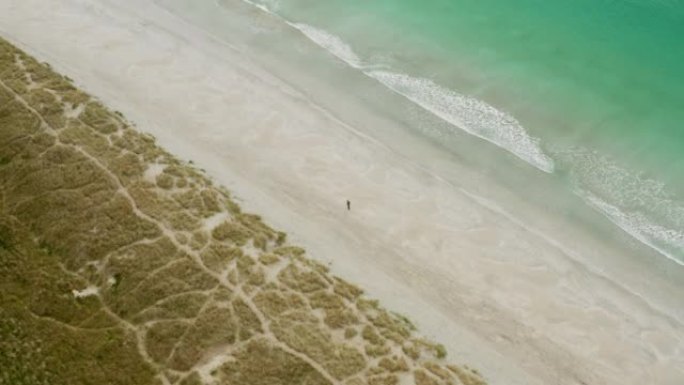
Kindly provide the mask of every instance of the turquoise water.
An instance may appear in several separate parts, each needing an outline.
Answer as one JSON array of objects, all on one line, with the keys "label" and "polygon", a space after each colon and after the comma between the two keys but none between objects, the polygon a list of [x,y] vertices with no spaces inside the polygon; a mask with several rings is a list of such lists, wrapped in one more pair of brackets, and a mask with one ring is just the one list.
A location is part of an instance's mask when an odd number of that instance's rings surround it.
[{"label": "turquoise water", "polygon": [[254,1],[276,14],[333,55],[459,129],[487,141],[543,172],[561,180],[570,190],[633,237],[684,265],[684,74],[684,1],[672,0],[344,0],[315,1],[307,0]]}]

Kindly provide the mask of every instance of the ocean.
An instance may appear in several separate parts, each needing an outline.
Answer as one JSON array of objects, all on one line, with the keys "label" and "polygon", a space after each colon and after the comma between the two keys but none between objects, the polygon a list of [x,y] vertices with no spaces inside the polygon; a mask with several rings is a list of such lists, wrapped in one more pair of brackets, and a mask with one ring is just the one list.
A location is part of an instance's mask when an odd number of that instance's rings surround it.
[{"label": "ocean", "polygon": [[[419,136],[427,137],[457,154],[464,133],[492,147],[511,156],[497,159],[521,163],[513,171],[540,173],[621,231],[673,262],[684,265],[684,71],[684,2],[675,0],[478,0],[328,0],[250,0],[249,4],[274,15],[291,29],[307,37],[324,53],[348,68],[402,98],[435,119],[407,125]],[[288,47],[270,47],[262,41],[263,49],[287,51]],[[363,92],[349,84],[344,90],[351,94]],[[185,3],[186,12],[191,4],[177,0],[159,0],[163,3]],[[517,178],[506,171],[506,179]]]}]

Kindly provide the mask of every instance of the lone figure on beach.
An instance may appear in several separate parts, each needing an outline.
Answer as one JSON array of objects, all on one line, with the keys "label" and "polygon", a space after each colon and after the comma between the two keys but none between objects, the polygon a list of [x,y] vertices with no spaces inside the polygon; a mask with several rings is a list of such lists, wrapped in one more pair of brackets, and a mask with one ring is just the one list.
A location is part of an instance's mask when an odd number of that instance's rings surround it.
[{"label": "lone figure on beach", "polygon": [[351,203],[348,199],[346,202],[346,203],[348,211],[351,209]]}]

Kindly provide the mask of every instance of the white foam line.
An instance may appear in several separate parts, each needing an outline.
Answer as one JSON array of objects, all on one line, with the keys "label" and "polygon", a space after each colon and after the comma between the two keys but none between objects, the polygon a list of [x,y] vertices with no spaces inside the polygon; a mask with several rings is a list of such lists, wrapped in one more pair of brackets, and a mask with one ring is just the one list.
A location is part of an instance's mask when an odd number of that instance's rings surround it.
[{"label": "white foam line", "polygon": [[412,77],[408,75],[382,71],[371,71],[366,74],[379,81],[393,91],[403,96],[452,125],[466,132],[489,142],[512,153],[526,162],[547,173],[554,173],[554,161],[541,150],[538,139],[528,135],[525,129],[513,116],[501,111],[482,101],[472,97],[460,94],[437,84],[432,80]]},{"label": "white foam line", "polygon": [[309,25],[300,23],[291,23],[287,23],[302,32],[306,37],[338,58],[354,68],[361,69],[363,65],[361,60],[347,43],[337,36],[329,33],[327,31],[319,29]]},{"label": "white foam line", "polygon": [[625,169],[615,161],[595,151],[582,148],[566,148],[555,152],[556,157],[570,173],[570,180],[573,185],[573,192],[594,210],[605,216],[614,224],[640,242],[678,264],[684,266],[684,260],[678,258],[684,250],[684,231],[681,226],[684,221],[684,206],[669,193],[664,183],[644,175],[635,170]]},{"label": "white foam line", "polygon": [[[670,260],[684,267],[684,261],[680,260],[674,256],[657,244],[654,239],[667,244],[676,243],[676,239],[684,239],[684,234],[663,227],[649,222],[646,218],[641,215],[636,214],[630,215],[623,212],[615,206],[610,204],[590,193],[581,189],[576,193],[584,199],[587,204],[604,215],[613,223],[626,232],[634,238],[658,252]],[[673,245],[684,249],[684,244]]]},{"label": "white foam line", "polygon": [[[245,2],[267,13],[276,15],[268,8],[268,7],[262,4],[258,3],[248,0],[242,0]],[[218,0],[216,0],[216,4],[219,5],[220,5]]]}]

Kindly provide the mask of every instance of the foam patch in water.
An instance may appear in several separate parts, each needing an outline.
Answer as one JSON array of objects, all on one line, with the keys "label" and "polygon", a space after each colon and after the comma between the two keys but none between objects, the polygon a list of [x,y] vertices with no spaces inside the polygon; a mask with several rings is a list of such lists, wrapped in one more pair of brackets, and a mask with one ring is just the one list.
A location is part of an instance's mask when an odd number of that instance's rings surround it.
[{"label": "foam patch in water", "polygon": [[684,251],[684,233],[673,229],[669,229],[652,221],[645,215],[639,212],[629,213],[621,211],[619,208],[604,201],[589,192],[583,191],[579,191],[579,195],[591,206],[603,213],[614,223],[633,237],[645,244],[656,250],[661,254],[684,267],[684,262],[675,256],[675,253]]},{"label": "foam patch in water", "polygon": [[554,161],[541,150],[539,140],[529,135],[519,122],[512,116],[478,99],[460,94],[437,84],[431,80],[413,77],[403,74],[399,74],[386,71],[368,71],[368,75],[376,79],[392,90],[400,94],[449,123],[473,135],[490,142],[512,153],[518,157],[545,172],[552,173],[554,169]]},{"label": "foam patch in water", "polygon": [[595,152],[583,149],[573,149],[558,153],[558,158],[562,163],[563,167],[568,169],[576,192],[586,203],[606,216],[619,227],[638,240],[679,264],[684,265],[684,207],[684,203],[676,200],[668,193],[665,185],[661,182],[638,173],[628,171],[612,160]]},{"label": "foam patch in water", "polygon": [[355,53],[350,46],[337,36],[329,33],[326,31],[316,28],[306,24],[296,23],[287,23],[289,24],[303,33],[309,39],[349,65],[355,68],[362,68],[362,61]]},{"label": "foam patch in water", "polygon": [[263,0],[261,1],[257,0],[251,1],[253,0],[242,0],[268,13],[273,13],[279,6],[280,1],[278,0]]}]

